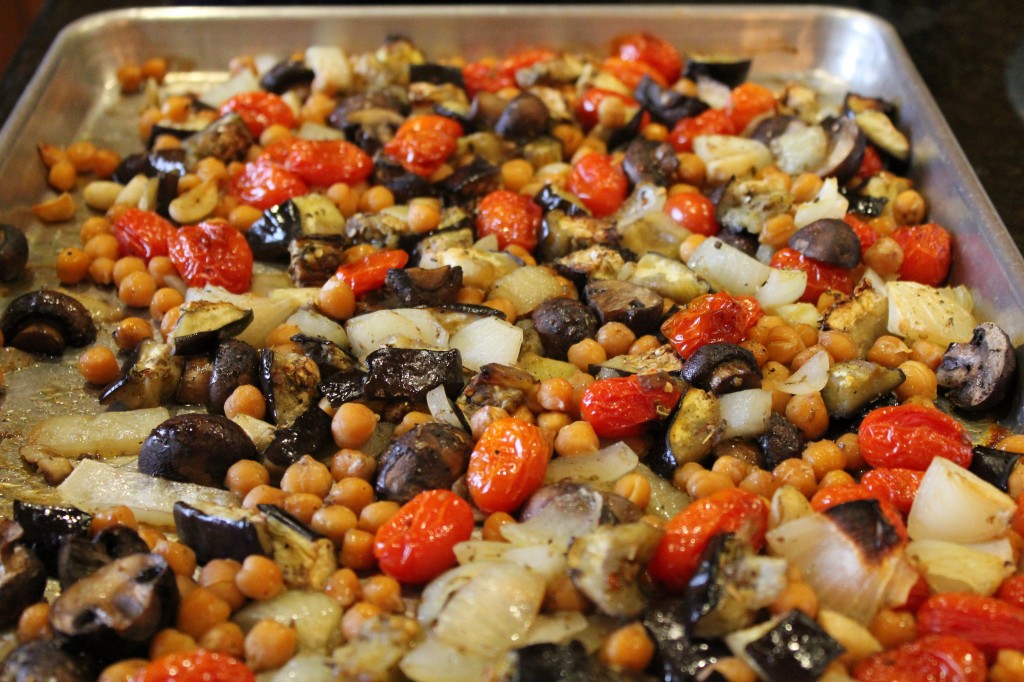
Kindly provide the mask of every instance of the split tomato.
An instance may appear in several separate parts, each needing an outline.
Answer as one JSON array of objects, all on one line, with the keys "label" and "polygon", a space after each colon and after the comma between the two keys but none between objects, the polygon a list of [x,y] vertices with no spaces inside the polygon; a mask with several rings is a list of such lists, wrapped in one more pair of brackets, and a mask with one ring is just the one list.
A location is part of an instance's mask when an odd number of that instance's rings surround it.
[{"label": "split tomato", "polygon": [[147,666],[130,678],[131,682],[255,682],[255,676],[252,670],[240,661],[226,654],[200,649],[171,653],[152,660]]},{"label": "split tomato", "polygon": [[228,193],[243,202],[264,210],[277,205],[293,197],[304,195],[308,192],[308,187],[297,175],[264,158],[245,164],[243,169],[232,177],[229,184]]},{"label": "split tomato", "polygon": [[500,60],[484,60],[468,64],[462,68],[462,73],[467,93],[471,97],[480,92],[488,92],[495,93],[503,89],[516,86],[516,71],[553,58],[557,55],[554,51],[546,49],[528,49],[516,53]]},{"label": "split tomato", "polygon": [[450,490],[438,489],[419,493],[377,530],[374,543],[374,555],[383,571],[403,583],[420,584],[432,580],[456,563],[454,548],[456,544],[470,539],[474,526],[473,512],[469,504]]},{"label": "split tomato", "polygon": [[261,155],[298,176],[303,182],[320,187],[328,187],[336,183],[356,184],[368,178],[373,170],[372,158],[355,145],[342,140],[308,140],[300,138],[290,138],[273,143],[266,147]]},{"label": "split tomato", "polygon": [[222,221],[205,221],[195,225],[185,226],[176,231],[168,241],[168,253],[173,265],[191,287],[201,287],[208,284],[223,287],[233,293],[244,293],[249,290],[253,268],[253,254],[244,236],[235,228]]},{"label": "split tomato", "polygon": [[622,60],[642,63],[652,68],[658,72],[665,83],[670,84],[675,82],[679,77],[682,70],[682,59],[676,48],[662,38],[649,33],[633,33],[617,37],[612,43],[612,52]]},{"label": "split tomato", "polygon": [[455,120],[440,115],[423,115],[408,119],[399,127],[394,136],[384,147],[384,153],[410,172],[428,178],[439,169],[456,150],[459,138],[463,133],[462,126]]},{"label": "split tomato", "polygon": [[232,97],[222,104],[219,111],[222,116],[232,111],[238,114],[254,138],[258,139],[264,130],[272,125],[278,124],[290,128],[294,128],[296,123],[294,113],[288,105],[280,96],[269,92],[257,91],[240,93]]},{"label": "split tomato", "polygon": [[690,302],[686,309],[680,310],[664,322],[661,329],[668,341],[682,358],[686,359],[699,348],[710,343],[740,343],[764,312],[755,299],[743,296],[735,297],[723,292],[699,297]]},{"label": "split tomato", "polygon": [[891,467],[925,471],[935,457],[944,457],[964,468],[968,468],[973,457],[971,441],[961,422],[936,409],[917,405],[900,405],[875,409],[864,418],[858,431],[860,453],[866,462],[873,467]]},{"label": "split tomato", "polygon": [[626,198],[628,191],[628,180],[620,165],[609,155],[593,153],[582,157],[574,164],[570,173],[567,186],[573,193],[577,195],[595,217],[605,217],[615,212]]},{"label": "split tomato", "polygon": [[861,484],[880,498],[890,503],[899,511],[904,514],[908,514],[913,503],[924,474],[917,470],[901,468],[876,468],[865,473],[861,478]]},{"label": "split tomato", "polygon": [[940,286],[946,279],[950,270],[952,241],[949,232],[937,224],[926,224],[900,227],[893,231],[891,236],[902,248],[904,257],[899,270],[900,279],[913,281],[935,287]]},{"label": "split tomato", "polygon": [[551,446],[539,428],[525,421],[512,417],[497,420],[489,425],[478,440],[470,457],[466,479],[467,486],[474,502],[481,510],[488,512],[513,512],[542,484],[552,452]]},{"label": "split tomato", "polygon": [[681,392],[678,386],[663,374],[643,375],[634,375],[601,379],[590,384],[584,392],[580,404],[581,417],[591,425],[598,436],[605,438],[625,438],[642,434],[649,423],[668,415],[680,400]]},{"label": "split tomato", "polygon": [[602,62],[600,70],[613,76],[631,90],[635,90],[644,76],[648,76],[661,87],[668,87],[669,83],[666,79],[656,68],[641,61],[632,61],[616,57],[608,57]]},{"label": "split tomato", "polygon": [[799,301],[816,304],[821,295],[827,291],[832,290],[848,295],[853,294],[854,280],[849,270],[822,262],[805,256],[795,249],[785,248],[774,253],[769,264],[773,267],[788,270],[801,270],[807,273],[808,278],[805,290]]},{"label": "split tomato", "polygon": [[476,222],[478,236],[497,235],[499,249],[504,249],[513,244],[531,252],[536,246],[543,215],[542,209],[528,196],[505,190],[496,190],[486,195],[479,203]]},{"label": "split tomato", "polygon": [[679,121],[673,128],[668,137],[669,142],[677,152],[693,152],[693,139],[699,136],[716,134],[731,135],[737,134],[737,130],[731,117],[724,111],[717,109],[709,109],[696,116],[684,118]]},{"label": "split tomato", "polygon": [[387,273],[390,269],[401,268],[405,266],[409,259],[409,253],[403,250],[385,250],[370,254],[354,262],[343,265],[338,268],[335,276],[347,283],[356,296],[381,287],[385,284]]},{"label": "split tomato", "polygon": [[775,97],[768,88],[751,82],[746,82],[732,89],[730,103],[726,110],[737,132],[742,132],[752,120],[763,114],[773,111],[776,103]]},{"label": "split tomato", "polygon": [[981,651],[968,641],[956,636],[931,635],[903,645],[897,648],[872,655],[857,665],[853,671],[854,678],[860,682],[921,682],[927,680],[939,682],[985,682],[987,674],[986,661]]},{"label": "split tomato", "polygon": [[[639,103],[633,98],[615,91],[594,87],[585,91],[576,102],[575,109],[577,119],[584,129],[590,129],[597,125],[599,118],[599,109],[603,101],[610,99],[619,99],[630,113],[639,110]],[[627,115],[630,119],[632,114]]]},{"label": "split tomato", "polygon": [[154,257],[167,255],[167,240],[177,231],[171,223],[155,213],[135,208],[129,208],[120,214],[114,221],[112,226],[114,235],[120,247],[120,255],[140,257],[147,261]]}]

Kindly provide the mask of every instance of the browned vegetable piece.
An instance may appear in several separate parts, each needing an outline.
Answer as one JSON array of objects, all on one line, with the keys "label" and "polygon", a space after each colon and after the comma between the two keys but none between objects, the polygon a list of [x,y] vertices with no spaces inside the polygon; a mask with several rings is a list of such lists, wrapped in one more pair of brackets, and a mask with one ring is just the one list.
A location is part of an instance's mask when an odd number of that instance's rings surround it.
[{"label": "browned vegetable piece", "polygon": [[159,406],[170,399],[176,392],[184,364],[182,357],[174,356],[170,344],[160,343],[152,339],[147,339],[139,344],[122,366],[121,373],[116,381],[106,388],[100,399],[100,404],[107,405],[118,403],[128,409],[139,409]]},{"label": "browned vegetable piece", "polygon": [[23,233],[14,226],[7,224],[0,224],[0,281],[9,282],[18,279],[24,271],[28,256],[28,243]]},{"label": "browned vegetable piece", "polygon": [[46,586],[46,570],[41,560],[30,548],[21,543],[24,532],[22,528],[17,522],[7,519],[0,519],[0,628],[6,628],[14,625],[25,608],[41,599]]},{"label": "browned vegetable piece", "polygon": [[465,413],[471,414],[481,407],[488,406],[500,407],[511,414],[526,402],[531,389],[536,382],[531,375],[521,369],[495,363],[490,363],[483,366],[477,374],[469,381],[458,401]]},{"label": "browned vegetable piece", "polygon": [[436,268],[391,268],[386,275],[386,285],[397,297],[402,304],[410,306],[433,305],[455,302],[458,291],[462,285],[462,268],[458,266],[453,267],[447,265]]},{"label": "browned vegetable piece", "polygon": [[495,123],[495,132],[507,139],[519,142],[535,138],[546,131],[549,118],[548,108],[540,98],[530,92],[523,92],[510,101]]},{"label": "browned vegetable piece", "polygon": [[992,322],[985,322],[976,327],[969,342],[951,344],[936,371],[936,376],[939,385],[946,389],[946,395],[954,405],[968,411],[982,411],[999,405],[1012,385],[1016,372],[1016,358],[1013,344],[1005,332]]},{"label": "browned vegetable piece", "polygon": [[397,399],[424,400],[428,391],[439,385],[443,385],[448,396],[457,396],[464,386],[461,356],[458,350],[438,351],[433,350],[390,347],[382,347],[367,356],[366,361],[369,370],[363,388],[366,396],[379,399]]},{"label": "browned vegetable piece", "polygon": [[230,338],[219,345],[214,358],[206,407],[211,414],[222,414],[225,401],[238,386],[249,384],[258,385],[258,353],[253,347],[244,342]]},{"label": "browned vegetable piece", "polygon": [[209,393],[213,370],[213,362],[206,356],[194,356],[186,359],[181,377],[175,395],[175,401],[184,404],[204,404],[208,402]]},{"label": "browned vegetable piece", "polygon": [[252,145],[253,141],[248,129],[238,114],[229,112],[202,130],[189,137],[183,144],[189,160],[189,165],[193,166],[201,159],[212,156],[226,163],[241,159]]},{"label": "browned vegetable piece", "polygon": [[118,525],[103,529],[90,540],[83,537],[68,537],[62,545],[58,553],[57,564],[58,575],[62,588],[67,587],[117,559],[133,554],[147,553],[149,548],[136,531],[126,526]]},{"label": "browned vegetable piece", "polygon": [[596,317],[586,306],[577,300],[569,298],[555,298],[544,301],[533,312],[531,316],[535,329],[539,335],[546,354],[554,359],[565,359],[569,348],[584,339],[591,338],[596,334],[598,325]]},{"label": "browned vegetable piece", "polygon": [[83,652],[69,651],[54,639],[42,639],[25,642],[13,649],[0,665],[0,682],[31,682],[44,679],[48,682],[91,682],[97,678],[97,663],[89,656]]},{"label": "browned vegetable piece", "polygon": [[861,245],[858,237],[847,223],[839,219],[823,218],[804,226],[789,239],[788,245],[807,257],[842,268],[854,268],[859,264],[861,255]]},{"label": "browned vegetable piece", "polygon": [[80,302],[68,295],[52,290],[37,290],[19,296],[11,301],[0,318],[0,327],[6,344],[27,352],[48,355],[59,355],[67,346],[80,347],[95,342],[97,330],[88,311]]},{"label": "browned vegetable piece", "polygon": [[377,468],[376,489],[380,497],[404,504],[422,491],[435,489],[450,489],[459,477],[465,473],[474,442],[465,431],[436,421],[418,425],[395,440],[381,458]]},{"label": "browned vegetable piece", "polygon": [[139,472],[176,481],[184,481],[223,489],[226,474],[231,465],[242,459],[256,459],[258,454],[250,438],[240,426],[223,416],[202,414],[188,414],[172,417],[158,426],[144,442],[138,460]]},{"label": "browned vegetable piece", "polygon": [[683,367],[682,376],[690,384],[719,396],[736,391],[761,387],[761,372],[753,353],[746,348],[735,344],[725,343],[713,343],[702,346],[687,359]]},{"label": "browned vegetable piece", "polygon": [[638,336],[655,331],[662,316],[663,306],[663,298],[651,290],[625,281],[613,280],[591,281],[584,289],[584,297],[597,314],[602,325],[611,322],[621,322],[631,329]]}]

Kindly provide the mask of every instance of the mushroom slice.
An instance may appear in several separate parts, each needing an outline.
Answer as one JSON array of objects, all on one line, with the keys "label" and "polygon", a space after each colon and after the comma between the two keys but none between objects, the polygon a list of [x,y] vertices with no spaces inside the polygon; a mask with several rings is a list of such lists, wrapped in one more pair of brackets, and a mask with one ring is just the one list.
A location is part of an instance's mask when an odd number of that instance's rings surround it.
[{"label": "mushroom slice", "polygon": [[59,355],[67,346],[78,347],[93,343],[96,338],[97,330],[87,309],[76,299],[60,292],[51,290],[38,290],[21,295],[12,300],[0,318],[0,331],[6,340],[6,344],[27,352],[48,355]]},{"label": "mushroom slice", "polygon": [[9,652],[0,665],[0,682],[26,682],[36,680],[45,680],[49,682],[91,682],[97,678],[98,671],[94,659],[82,652],[69,651],[57,640],[51,638],[24,642]]},{"label": "mushroom slice", "polygon": [[174,395],[181,377],[184,363],[182,358],[173,356],[173,350],[171,345],[148,339],[140,344],[122,367],[120,377],[104,391],[100,398],[100,404],[105,405],[119,403],[128,409],[135,409],[159,407]]},{"label": "mushroom slice", "polygon": [[69,536],[63,543],[58,553],[57,564],[58,574],[62,589],[67,587],[115,560],[132,554],[147,553],[149,548],[136,531],[126,526],[116,525],[104,529],[90,540],[82,537]]},{"label": "mushroom slice", "polygon": [[19,542],[23,535],[23,528],[16,522],[4,518],[0,523],[0,628],[7,628],[14,625],[24,609],[42,598],[46,585],[46,570],[41,560],[32,550]]},{"label": "mushroom slice", "polygon": [[954,343],[950,345],[936,371],[937,383],[947,390],[946,395],[954,405],[968,411],[982,411],[998,405],[1006,395],[1013,381],[1016,371],[1016,359],[1013,344],[1005,332],[992,322],[986,322],[975,327],[971,340],[966,343]]},{"label": "mushroom slice", "polygon": [[708,391],[717,396],[737,391],[761,387],[761,371],[752,352],[739,345],[727,343],[712,343],[701,347],[688,358],[683,366],[682,377],[693,386]]},{"label": "mushroom slice", "polygon": [[376,489],[381,499],[391,500],[404,504],[421,492],[434,489],[450,489],[466,471],[473,446],[473,440],[461,429],[437,421],[418,425],[395,440],[377,462]]},{"label": "mushroom slice", "polygon": [[577,588],[593,601],[602,612],[611,616],[631,617],[640,614],[646,605],[646,600],[637,579],[656,550],[661,534],[646,523],[639,522],[612,526],[603,526],[588,534],[576,538],[572,543],[567,556],[569,574]]}]

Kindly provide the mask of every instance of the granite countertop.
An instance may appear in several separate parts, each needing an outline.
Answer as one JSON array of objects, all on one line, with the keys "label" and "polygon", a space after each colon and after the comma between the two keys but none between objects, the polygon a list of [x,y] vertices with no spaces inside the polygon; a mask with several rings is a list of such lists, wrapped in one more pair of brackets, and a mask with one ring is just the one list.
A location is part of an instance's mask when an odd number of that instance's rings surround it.
[{"label": "granite countertop", "polygon": [[[840,0],[831,4],[862,9],[876,14],[894,25],[998,212],[1019,246],[1024,251],[1024,12],[1018,0]],[[0,125],[6,119],[57,33],[67,24],[91,12],[128,7],[216,3],[160,1],[92,0],[83,3],[70,0],[48,0],[22,47],[0,83]],[[227,1],[223,4],[257,4]]]}]

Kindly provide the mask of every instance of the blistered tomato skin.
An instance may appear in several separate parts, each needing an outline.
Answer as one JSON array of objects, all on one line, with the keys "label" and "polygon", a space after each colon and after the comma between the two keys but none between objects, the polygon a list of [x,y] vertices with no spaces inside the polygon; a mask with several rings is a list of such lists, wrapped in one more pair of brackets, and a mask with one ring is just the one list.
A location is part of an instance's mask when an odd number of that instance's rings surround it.
[{"label": "blistered tomato skin", "polygon": [[201,287],[208,284],[223,287],[233,293],[244,293],[249,290],[253,268],[253,254],[244,236],[235,228],[223,222],[207,221],[199,224],[181,227],[168,241],[168,254],[174,266],[191,287]]},{"label": "blistered tomato skin", "polygon": [[620,165],[608,155],[593,153],[582,157],[573,165],[568,181],[568,188],[578,196],[595,217],[605,217],[615,212],[626,198],[628,191],[628,180]]},{"label": "blistered tomato skin", "polygon": [[612,53],[623,60],[639,62],[651,67],[659,73],[665,82],[672,83],[679,78],[682,68],[682,59],[676,48],[662,38],[649,33],[635,33],[622,36],[612,42]]},{"label": "blistered tomato skin", "polygon": [[853,293],[854,281],[850,271],[846,269],[830,265],[805,256],[793,248],[784,248],[776,252],[772,257],[770,263],[772,267],[787,270],[801,270],[807,273],[808,277],[806,288],[799,301],[809,303],[816,304],[820,296],[828,290],[834,290],[849,296]]},{"label": "blistered tomato skin", "polygon": [[882,514],[900,538],[906,541],[908,536],[903,518],[893,504],[878,493],[863,484],[838,484],[819,489],[810,500],[811,507],[818,512],[822,512],[828,509],[850,502],[861,500],[872,499],[878,501]]},{"label": "blistered tomato skin", "polygon": [[924,474],[917,470],[901,468],[876,468],[864,473],[861,478],[861,484],[884,500],[888,501],[899,511],[904,514],[908,514],[913,503]]},{"label": "blistered tomato skin", "polygon": [[500,250],[512,245],[517,245],[531,252],[536,247],[543,214],[542,209],[530,197],[506,190],[497,190],[485,196],[478,205],[477,220],[477,233],[480,238],[496,234]]},{"label": "blistered tomato skin", "polygon": [[938,682],[986,682],[987,669],[985,658],[981,651],[969,641],[955,636],[930,635],[888,651],[884,651],[870,656],[855,667],[853,672],[854,678],[860,682],[922,682],[926,680]]},{"label": "blistered tomato skin", "polygon": [[730,103],[726,111],[733,123],[735,130],[742,131],[756,118],[769,113],[773,111],[776,103],[775,97],[768,88],[751,82],[747,82],[740,85],[732,90]]},{"label": "blistered tomato skin", "polygon": [[915,405],[902,405],[876,409],[865,417],[858,430],[860,453],[868,464],[876,468],[900,468],[924,471],[935,457],[944,457],[964,468],[969,468],[973,456],[971,441],[965,429],[958,421],[936,409]]},{"label": "blistered tomato skin", "polygon": [[131,208],[118,215],[112,226],[114,235],[119,245],[121,256],[138,256],[147,261],[154,257],[167,255],[167,241],[176,231],[171,223],[155,213],[135,208]]},{"label": "blistered tomato skin", "polygon": [[862,260],[864,255],[880,238],[880,236],[871,225],[853,214],[848,213],[843,219],[854,231],[861,245]]},{"label": "blistered tomato skin", "polygon": [[952,242],[950,235],[943,227],[933,223],[920,225],[899,227],[890,235],[903,249],[903,259],[899,272],[899,279],[913,281],[935,287],[940,286],[947,278],[950,271]]},{"label": "blistered tomato skin", "polygon": [[668,87],[669,83],[657,69],[643,62],[626,60],[616,57],[609,57],[602,62],[601,70],[612,75],[631,90],[635,90],[644,76],[648,76],[661,87]]},{"label": "blistered tomato skin", "polygon": [[229,194],[236,197],[244,203],[266,210],[293,197],[304,195],[309,191],[307,185],[295,174],[266,159],[259,159],[254,162],[247,163],[241,171],[232,177],[229,186]]},{"label": "blistered tomato skin", "polygon": [[598,436],[604,438],[623,438],[641,435],[649,423],[665,417],[674,409],[681,397],[681,392],[676,384],[659,374],[642,377],[632,375],[627,377],[616,377],[598,380],[587,387],[581,399],[580,409],[582,418],[591,425]]},{"label": "blistered tomato skin", "polygon": [[354,262],[339,267],[335,276],[345,281],[357,296],[383,286],[389,269],[405,267],[409,260],[409,253],[403,250],[384,250],[364,257]]},{"label": "blistered tomato skin", "polygon": [[374,555],[383,571],[403,583],[422,584],[435,578],[456,563],[454,548],[456,544],[470,539],[474,526],[473,512],[468,503],[449,490],[440,489],[422,492],[407,503],[376,532],[374,544]]},{"label": "blistered tomato skin", "polygon": [[226,654],[200,649],[189,651],[171,653],[151,661],[142,671],[131,678],[131,682],[255,682],[255,675],[244,663]]},{"label": "blistered tomato skin", "polygon": [[262,132],[268,127],[275,124],[282,125],[288,128],[294,128],[296,123],[294,114],[286,102],[280,96],[267,92],[248,92],[235,95],[221,105],[219,112],[222,116],[232,111],[238,114],[254,138],[258,139]]},{"label": "blistered tomato skin", "polygon": [[424,115],[409,119],[399,127],[394,136],[384,147],[384,153],[408,171],[424,177],[429,177],[439,169],[456,150],[459,138],[463,135],[462,126],[455,120],[437,115]]},{"label": "blistered tomato skin", "polygon": [[740,343],[764,312],[755,299],[743,296],[735,297],[723,292],[699,297],[690,302],[686,308],[677,312],[663,323],[661,331],[682,359],[686,359],[701,347],[710,343]]},{"label": "blistered tomato skin", "polygon": [[763,544],[768,522],[768,507],[758,495],[739,488],[730,488],[715,493],[706,498],[693,502],[677,514],[669,521],[655,554],[648,567],[652,577],[672,591],[684,591],[698,565],[702,554],[711,538],[720,533],[734,533],[751,544],[755,551],[759,551]]},{"label": "blistered tomato skin", "polygon": [[955,635],[971,642],[989,654],[999,649],[1024,650],[1024,608],[996,598],[964,593],[946,593],[930,596],[918,610],[917,615],[919,631],[923,633],[942,635]]},{"label": "blistered tomato skin", "polygon": [[298,138],[291,138],[273,143],[265,148],[261,156],[275,163],[296,175],[307,184],[322,187],[328,187],[336,183],[358,184],[369,177],[373,171],[373,163],[371,158],[357,146],[342,140],[309,140]]},{"label": "blistered tomato skin", "polygon": [[733,135],[738,132],[732,119],[726,112],[716,109],[709,109],[698,115],[681,119],[673,128],[669,135],[668,141],[677,152],[693,152],[693,141],[697,136],[718,134],[725,135]]},{"label": "blistered tomato skin", "polygon": [[470,457],[466,480],[472,498],[477,507],[487,512],[513,512],[542,484],[552,452],[550,445],[538,427],[519,419],[508,417],[496,421],[489,425],[478,441]]},{"label": "blistered tomato skin", "polygon": [[715,206],[708,198],[697,192],[681,192],[668,196],[663,209],[673,220],[694,233],[706,236],[713,236],[717,234],[720,228],[715,217]]},{"label": "blistered tomato skin", "polygon": [[555,51],[544,49],[529,49],[517,53],[500,60],[487,60],[470,63],[463,67],[462,72],[467,94],[471,97],[480,92],[487,92],[496,93],[504,88],[516,87],[516,71],[550,59],[556,56]]}]

